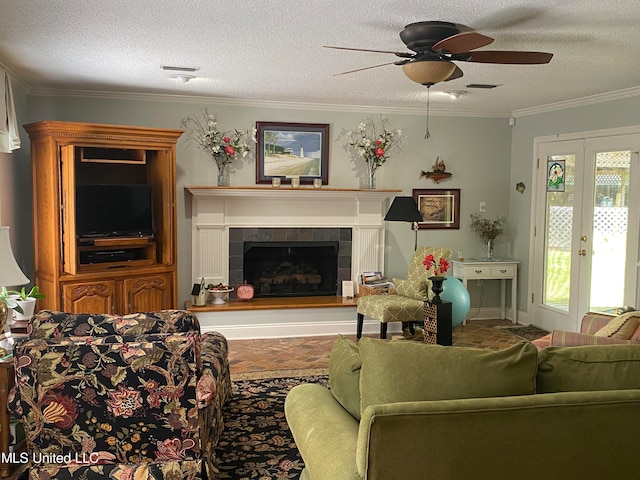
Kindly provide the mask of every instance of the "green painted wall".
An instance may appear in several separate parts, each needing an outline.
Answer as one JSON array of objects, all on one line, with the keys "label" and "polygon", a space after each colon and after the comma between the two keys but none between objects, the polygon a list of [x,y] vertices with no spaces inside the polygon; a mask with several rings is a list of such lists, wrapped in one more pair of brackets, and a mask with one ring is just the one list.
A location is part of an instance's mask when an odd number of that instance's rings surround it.
[{"label": "green painted wall", "polygon": [[[516,258],[525,260],[520,264],[518,307],[519,311],[528,311],[528,285],[529,267],[527,262],[532,232],[530,230],[532,191],[532,180],[534,156],[534,139],[537,137],[568,134],[640,125],[640,97],[631,97],[591,105],[572,108],[534,115],[525,116],[517,118],[513,129],[511,155],[511,187],[509,191],[509,216],[513,229],[513,251]],[[523,195],[515,191],[515,183],[522,181],[527,187]]]},{"label": "green painted wall", "polygon": [[[418,235],[419,244],[445,246],[468,257],[484,255],[484,248],[480,241],[469,229],[469,215],[478,210],[479,201],[487,202],[487,217],[506,215],[509,220],[509,233],[496,244],[496,255],[514,258],[520,262],[518,308],[520,312],[527,312],[533,144],[535,137],[629,126],[640,125],[640,96],[591,105],[519,117],[511,128],[506,118],[490,118],[433,116],[430,123],[431,139],[423,140],[425,121],[424,116],[387,114],[393,128],[400,128],[406,136],[401,149],[377,174],[378,188],[399,188],[408,196],[414,188],[461,188],[461,230],[421,230]],[[358,188],[363,185],[365,169],[361,160],[353,160],[345,150],[346,140],[339,134],[356,126],[363,118],[380,116],[372,110],[281,108],[274,106],[233,105],[226,101],[182,99],[148,96],[115,98],[107,96],[63,97],[28,95],[18,92],[16,102],[20,124],[46,119],[178,128],[183,117],[206,106],[219,117],[221,128],[249,128],[259,121],[329,123],[331,128],[330,163],[330,187]],[[189,195],[184,193],[185,185],[214,185],[216,177],[216,165],[202,152],[182,139],[178,142],[178,160],[179,298],[181,302],[188,298],[191,285],[190,270],[191,229]],[[31,235],[30,191],[12,188],[11,194],[1,193],[1,222],[12,226],[19,244],[16,253],[28,276],[33,277],[33,257],[29,248]],[[413,234],[408,225],[389,223],[387,227],[386,272],[388,276],[404,276],[413,248]],[[20,184],[30,184],[29,137],[22,131],[23,148],[12,155],[2,155],[4,185],[7,171]],[[231,184],[235,186],[255,185],[255,162],[250,157],[236,163],[231,176]],[[453,177],[437,185],[430,180],[419,179],[420,171],[430,169],[438,155],[444,160]],[[498,285],[486,281],[482,307],[499,306]],[[472,310],[480,305],[480,288],[471,281]],[[515,191],[516,182],[524,182],[527,187],[523,195]]]},{"label": "green painted wall", "polygon": [[[419,231],[419,244],[448,246],[456,253],[461,250],[465,256],[481,255],[484,250],[479,240],[469,230],[469,215],[477,210],[479,201],[486,201],[488,215],[508,215],[511,131],[506,118],[432,117],[430,124],[431,139],[424,141],[425,118],[421,116],[391,114],[386,116],[394,129],[402,129],[406,137],[402,145],[402,152],[396,154],[377,173],[378,188],[399,188],[406,195],[411,195],[414,188],[461,188],[461,229],[452,231],[432,230]],[[379,117],[379,113],[293,109],[256,106],[219,104],[187,100],[182,101],[142,98],[57,97],[30,96],[27,119],[23,123],[41,120],[58,120],[137,125],[180,129],[180,119],[204,106],[218,116],[221,128],[250,128],[258,121],[329,123],[331,130],[330,161],[330,186],[356,188],[363,185],[365,169],[362,160],[354,161],[345,150],[346,139],[340,138],[341,132],[354,128],[367,116]],[[214,185],[216,180],[216,168],[212,160],[194,146],[181,139],[178,145],[177,179],[178,199],[179,300],[187,300],[191,288],[190,267],[191,233],[189,196],[182,188],[187,185]],[[391,224],[387,226],[386,274],[390,276],[404,277],[413,249],[413,234],[408,224]],[[233,186],[255,185],[255,163],[252,159],[236,162],[230,181]],[[444,160],[453,177],[437,185],[430,180],[418,178],[421,170],[430,170],[438,155]],[[497,292],[491,293],[490,286],[483,305],[488,306],[500,304]],[[511,243],[505,242],[497,247],[497,254],[504,256],[513,255]],[[471,285],[472,299],[480,297]]]}]

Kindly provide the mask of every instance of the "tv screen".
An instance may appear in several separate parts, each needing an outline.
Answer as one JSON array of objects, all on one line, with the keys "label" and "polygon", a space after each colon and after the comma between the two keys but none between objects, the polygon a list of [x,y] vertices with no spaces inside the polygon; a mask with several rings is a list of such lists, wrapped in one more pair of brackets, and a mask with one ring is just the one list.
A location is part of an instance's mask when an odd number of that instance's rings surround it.
[{"label": "tv screen", "polygon": [[97,185],[76,185],[76,233],[79,238],[137,236],[150,236],[154,234],[152,190],[151,185]]}]

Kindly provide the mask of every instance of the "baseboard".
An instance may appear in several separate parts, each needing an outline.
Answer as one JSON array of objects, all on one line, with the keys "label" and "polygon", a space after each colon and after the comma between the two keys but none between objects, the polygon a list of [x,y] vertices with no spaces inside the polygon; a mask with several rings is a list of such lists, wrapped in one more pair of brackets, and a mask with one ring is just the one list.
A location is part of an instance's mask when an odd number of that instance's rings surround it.
[{"label": "baseboard", "polygon": [[[341,334],[348,335],[356,335],[356,312],[355,308],[325,308],[319,309],[266,310],[231,312],[197,312],[202,333],[215,331],[220,333],[230,340],[279,338],[313,336],[325,336]],[[487,307],[476,312],[472,308],[470,313],[474,316],[467,321],[494,319],[500,318],[500,307]],[[363,326],[363,333],[369,335],[378,335],[380,330],[380,322],[366,317]],[[388,324],[388,337],[402,332],[401,323],[393,322]],[[526,313],[518,312],[518,323],[526,324]],[[509,318],[510,311],[508,308],[507,313]]]},{"label": "baseboard", "polygon": [[[472,307],[467,317],[467,321],[497,319],[501,318],[501,311],[500,307],[483,307],[479,309]],[[516,323],[526,324],[527,316],[526,312],[522,312],[518,311],[515,321],[512,315],[512,310],[508,307],[505,313],[506,319],[512,320]]]},{"label": "baseboard", "polygon": [[[215,331],[222,334],[229,340],[237,340],[260,339],[315,336],[331,336],[340,334],[347,335],[356,335],[356,323],[355,318],[351,323],[339,322],[311,323],[289,323],[253,325],[254,324],[236,325],[234,326],[202,327],[202,332]],[[363,333],[369,335],[378,335],[380,330],[380,322],[372,320],[364,322]],[[388,336],[401,333],[402,331],[400,323],[391,323],[388,328]]]}]

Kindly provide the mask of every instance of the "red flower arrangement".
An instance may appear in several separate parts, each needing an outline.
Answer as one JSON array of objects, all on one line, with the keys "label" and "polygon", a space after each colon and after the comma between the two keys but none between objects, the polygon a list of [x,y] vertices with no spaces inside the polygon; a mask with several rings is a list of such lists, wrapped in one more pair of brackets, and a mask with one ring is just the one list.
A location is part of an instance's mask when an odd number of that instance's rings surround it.
[{"label": "red flower arrangement", "polygon": [[433,272],[436,277],[440,276],[444,276],[450,267],[450,263],[446,259],[442,257],[436,262],[435,258],[433,254],[428,254],[430,255],[426,255],[422,263],[428,271],[432,266],[434,267]]},{"label": "red flower arrangement", "polygon": [[360,123],[357,129],[348,131],[347,134],[350,138],[349,145],[358,156],[362,157],[367,164],[368,168],[373,172],[387,161],[391,152],[399,149],[399,145],[402,139],[402,134],[401,130],[391,130],[388,120],[381,117],[381,126],[377,127],[372,119],[370,118]]},{"label": "red flower arrangement", "polygon": [[222,132],[218,129],[218,122],[214,114],[209,113],[206,107],[201,110],[201,117],[191,114],[181,121],[181,125],[187,133],[188,139],[195,142],[199,147],[210,155],[216,163],[220,174],[226,165],[230,164],[238,153],[243,159],[251,150],[251,143],[256,143],[255,136],[256,132],[255,128],[250,130],[242,131],[236,129],[232,131]]}]

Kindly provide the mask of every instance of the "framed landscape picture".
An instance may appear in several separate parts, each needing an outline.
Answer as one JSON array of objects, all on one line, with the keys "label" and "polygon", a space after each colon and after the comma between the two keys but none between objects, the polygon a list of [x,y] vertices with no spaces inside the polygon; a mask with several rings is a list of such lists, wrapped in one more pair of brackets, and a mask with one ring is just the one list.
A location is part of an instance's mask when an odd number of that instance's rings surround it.
[{"label": "framed landscape picture", "polygon": [[312,184],[314,179],[321,178],[323,186],[328,184],[329,124],[286,123],[278,122],[256,122],[257,137],[256,160],[256,184],[272,183],[272,177],[280,177],[282,183],[290,183],[290,177],[299,176],[301,184]]},{"label": "framed landscape picture", "polygon": [[460,229],[460,189],[413,189],[413,196],[416,202],[418,209],[423,217],[423,221],[418,223],[419,229]]}]

